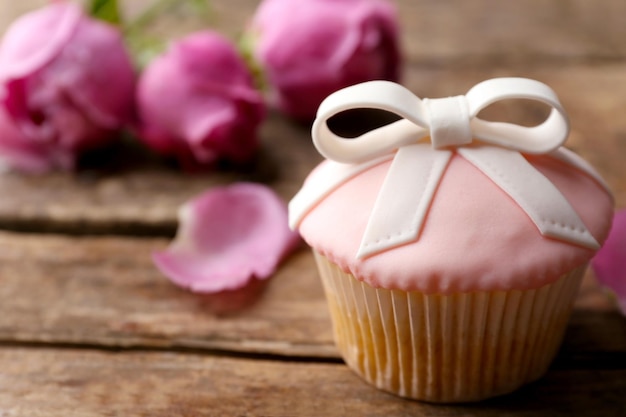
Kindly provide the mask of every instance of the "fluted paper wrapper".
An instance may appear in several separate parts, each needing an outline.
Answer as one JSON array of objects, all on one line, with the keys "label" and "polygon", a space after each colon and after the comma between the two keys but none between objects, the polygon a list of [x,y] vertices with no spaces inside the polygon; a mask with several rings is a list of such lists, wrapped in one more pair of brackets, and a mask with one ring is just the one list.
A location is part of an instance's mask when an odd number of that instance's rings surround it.
[{"label": "fluted paper wrapper", "polygon": [[463,293],[448,295],[427,294],[374,288],[346,273],[317,252],[316,258],[331,312],[336,343],[346,363],[367,381],[379,388],[404,397],[433,402],[456,402],[475,401],[510,392],[524,384],[540,378],[544,374],[559,348],[585,267],[581,267],[538,289]]}]

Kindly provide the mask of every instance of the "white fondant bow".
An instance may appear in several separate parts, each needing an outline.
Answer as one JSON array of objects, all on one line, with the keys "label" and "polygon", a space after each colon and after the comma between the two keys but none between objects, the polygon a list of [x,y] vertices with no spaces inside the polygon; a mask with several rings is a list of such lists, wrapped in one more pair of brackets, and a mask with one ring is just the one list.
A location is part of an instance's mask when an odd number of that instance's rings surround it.
[{"label": "white fondant bow", "polygon": [[[334,162],[308,181],[290,203],[290,225],[295,228],[311,208],[340,185],[361,172],[385,160],[394,158],[376,201],[357,255],[364,257],[416,240],[436,190],[454,150],[484,173],[523,209],[543,235],[594,249],[600,246],[561,192],[542,174],[533,167],[520,153],[549,153],[582,169],[603,183],[596,173],[573,154],[560,147],[569,134],[569,122],[566,114],[554,92],[543,83],[521,78],[499,78],[482,82],[474,87],[464,96],[422,100],[400,85],[385,81],[373,81],[346,88],[331,95],[321,104],[312,129],[313,142],[320,153]],[[528,99],[543,102],[552,108],[548,118],[538,126],[528,127],[507,123],[485,121],[476,117],[481,110],[494,102],[506,99]],[[394,123],[375,129],[353,139],[342,138],[329,129],[327,121],[337,113],[356,108],[374,108],[396,113],[404,118]]]}]

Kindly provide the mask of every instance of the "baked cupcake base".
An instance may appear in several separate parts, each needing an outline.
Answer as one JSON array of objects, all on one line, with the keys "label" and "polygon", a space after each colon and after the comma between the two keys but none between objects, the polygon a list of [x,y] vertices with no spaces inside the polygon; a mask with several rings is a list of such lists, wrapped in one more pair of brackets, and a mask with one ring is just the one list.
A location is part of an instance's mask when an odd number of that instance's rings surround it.
[{"label": "baked cupcake base", "polygon": [[586,265],[578,268],[551,283],[537,289],[463,293],[442,295],[375,288],[354,278],[319,253],[315,254],[331,313],[336,343],[348,366],[370,383],[379,388],[403,397],[433,402],[462,402],[475,401],[511,392],[522,385],[540,378],[547,370],[561,343],[575,297],[581,281]]}]

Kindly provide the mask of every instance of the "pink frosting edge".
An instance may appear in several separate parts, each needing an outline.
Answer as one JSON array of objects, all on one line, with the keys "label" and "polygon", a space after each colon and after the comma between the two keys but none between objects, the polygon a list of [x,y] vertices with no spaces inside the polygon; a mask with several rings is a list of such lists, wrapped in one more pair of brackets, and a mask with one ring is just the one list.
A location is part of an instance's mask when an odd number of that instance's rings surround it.
[{"label": "pink frosting edge", "polygon": [[[459,156],[455,154],[437,191],[423,229],[417,241],[362,260],[357,260],[355,255],[374,201],[390,162],[378,165],[347,182],[328,196],[308,213],[300,225],[300,233],[308,244],[346,272],[375,287],[446,294],[460,292],[487,291],[536,288],[555,281],[564,274],[583,265],[594,255],[594,251],[542,236],[522,210],[501,190],[474,167]],[[593,178],[561,161],[548,156],[527,157],[531,163],[557,186],[576,211],[595,238],[601,243],[605,240],[610,228],[613,210],[613,198]],[[344,208],[354,206],[356,200],[361,210]],[[323,162],[311,175],[324,168]]]}]

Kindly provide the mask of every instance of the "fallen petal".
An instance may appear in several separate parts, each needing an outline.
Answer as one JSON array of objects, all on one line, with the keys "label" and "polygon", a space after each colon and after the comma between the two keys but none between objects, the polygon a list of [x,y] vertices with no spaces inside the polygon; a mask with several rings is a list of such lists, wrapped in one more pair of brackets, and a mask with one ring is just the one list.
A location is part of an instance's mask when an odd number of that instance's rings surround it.
[{"label": "fallen petal", "polygon": [[626,209],[622,209],[617,211],[614,217],[612,227],[609,235],[603,246],[598,252],[592,260],[591,265],[599,282],[614,292],[617,297],[621,310],[626,316]]},{"label": "fallen petal", "polygon": [[196,292],[211,293],[240,289],[250,283],[253,278],[264,280],[272,275],[280,262],[299,242],[297,235],[288,228],[286,204],[268,187],[251,183],[240,183],[213,189],[199,196],[182,206],[179,215],[179,227],[176,238],[166,250],[153,254],[153,262],[173,283]]}]

